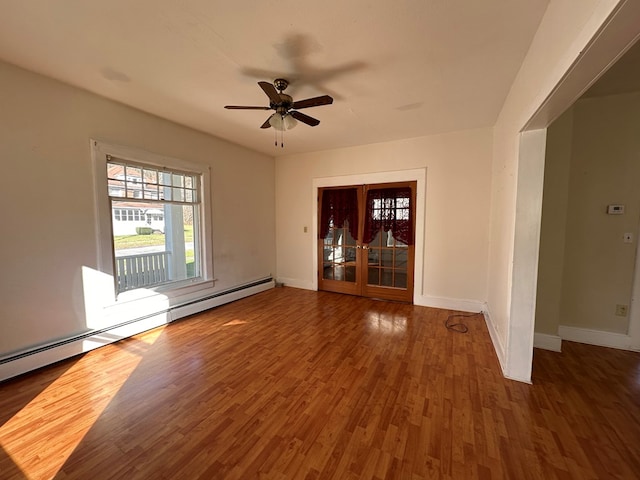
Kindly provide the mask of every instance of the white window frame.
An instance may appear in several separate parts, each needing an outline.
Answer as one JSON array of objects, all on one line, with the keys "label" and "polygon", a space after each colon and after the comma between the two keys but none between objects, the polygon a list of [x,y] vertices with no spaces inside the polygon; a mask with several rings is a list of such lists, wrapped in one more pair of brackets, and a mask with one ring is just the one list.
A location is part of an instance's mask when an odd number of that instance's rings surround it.
[{"label": "white window frame", "polygon": [[107,162],[110,157],[157,167],[177,170],[197,174],[201,180],[200,191],[202,198],[200,205],[200,225],[199,238],[201,247],[200,276],[195,278],[172,282],[170,283],[117,293],[114,279],[112,292],[106,293],[108,303],[119,303],[161,294],[165,297],[176,297],[213,287],[213,264],[211,214],[210,166],[204,165],[153,153],[140,149],[98,141],[91,139],[91,149],[94,173],[94,183],[97,259],[97,267],[100,272],[114,277],[114,256],[112,228],[112,212],[109,199],[107,175]]}]

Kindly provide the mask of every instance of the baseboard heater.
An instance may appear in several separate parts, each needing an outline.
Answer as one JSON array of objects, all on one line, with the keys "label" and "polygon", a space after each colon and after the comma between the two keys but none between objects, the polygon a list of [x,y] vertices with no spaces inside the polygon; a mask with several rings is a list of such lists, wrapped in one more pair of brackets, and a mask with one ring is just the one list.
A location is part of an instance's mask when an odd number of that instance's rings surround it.
[{"label": "baseboard heater", "polygon": [[0,381],[2,381],[83,353],[94,349],[172,322],[184,317],[210,309],[275,287],[273,277],[268,277],[222,291],[191,301],[175,305],[163,310],[105,328],[91,331],[27,350],[16,353],[0,359]]}]

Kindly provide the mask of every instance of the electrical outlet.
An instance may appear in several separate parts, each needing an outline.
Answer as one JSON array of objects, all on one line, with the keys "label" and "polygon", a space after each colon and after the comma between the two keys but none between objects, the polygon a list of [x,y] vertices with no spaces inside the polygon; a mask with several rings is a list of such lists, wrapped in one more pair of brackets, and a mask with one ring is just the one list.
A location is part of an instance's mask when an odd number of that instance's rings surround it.
[{"label": "electrical outlet", "polygon": [[618,316],[626,317],[628,312],[628,305],[617,304],[616,307],[615,315]]}]

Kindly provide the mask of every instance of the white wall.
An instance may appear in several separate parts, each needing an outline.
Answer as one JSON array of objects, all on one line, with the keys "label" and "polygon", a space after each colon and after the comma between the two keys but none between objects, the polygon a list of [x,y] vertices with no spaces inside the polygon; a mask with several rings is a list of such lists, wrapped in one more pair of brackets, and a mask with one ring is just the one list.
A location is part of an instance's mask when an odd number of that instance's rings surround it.
[{"label": "white wall", "polygon": [[273,159],[223,141],[4,63],[0,63],[0,157],[2,164],[0,200],[3,205],[0,270],[0,358],[14,352],[72,336],[87,331],[81,272],[82,267],[97,268],[97,259],[92,166],[89,139],[93,138],[210,166],[212,181],[214,276],[218,279],[214,291],[222,290],[275,273],[275,192]]},{"label": "white wall", "polygon": [[[551,0],[527,55],[507,97],[494,129],[494,142],[491,211],[488,309],[493,336],[506,377],[529,382],[531,375],[531,366],[537,271],[537,254],[521,253],[533,251],[537,243],[535,236],[525,235],[518,236],[518,232],[537,231],[540,227],[540,217],[529,216],[529,221],[516,223],[516,206],[540,202],[542,185],[537,175],[528,183],[524,169],[519,169],[521,132],[528,122],[547,100],[582,54],[588,44],[619,2],[618,0]],[[536,162],[541,173],[544,162],[544,142],[538,142],[538,158]],[[532,153],[527,151],[527,157],[531,161]],[[518,258],[522,263],[513,263]],[[577,98],[581,92],[574,92]],[[564,103],[564,110],[570,105]]]},{"label": "white wall", "polygon": [[305,288],[312,288],[314,278],[312,224],[313,213],[317,207],[312,191],[313,180],[325,177],[364,175],[379,172],[426,168],[425,224],[423,265],[416,265],[416,275],[423,275],[423,291],[419,293],[427,302],[454,308],[466,305],[483,306],[486,299],[490,178],[492,142],[490,128],[434,136],[284,157],[276,159],[276,216],[278,279],[287,283]]},{"label": "white wall", "polygon": [[[561,325],[626,334],[628,330],[628,316],[615,316],[615,304],[630,305],[636,252],[638,224],[640,216],[640,137],[637,130],[640,124],[640,93],[584,99],[575,104],[568,213],[566,227],[565,262],[562,296]],[[625,204],[625,215],[606,215],[607,204]],[[634,243],[623,243],[623,236],[626,231],[634,235]]]}]

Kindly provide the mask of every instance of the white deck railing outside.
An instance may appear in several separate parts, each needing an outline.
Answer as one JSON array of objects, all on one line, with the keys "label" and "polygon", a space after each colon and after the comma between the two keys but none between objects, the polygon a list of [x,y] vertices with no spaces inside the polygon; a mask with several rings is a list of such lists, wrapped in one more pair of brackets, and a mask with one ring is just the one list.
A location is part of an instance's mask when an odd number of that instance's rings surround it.
[{"label": "white deck railing outside", "polygon": [[168,258],[171,252],[164,251],[162,252],[157,252],[116,257],[116,268],[117,286],[118,292],[154,285],[168,281]]}]

